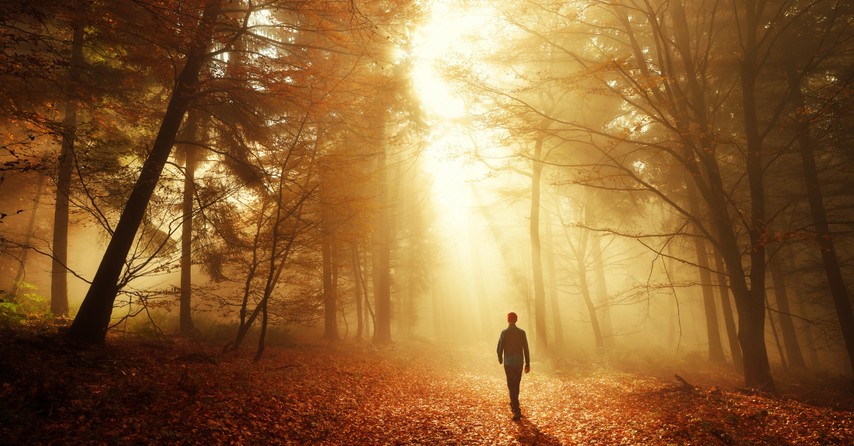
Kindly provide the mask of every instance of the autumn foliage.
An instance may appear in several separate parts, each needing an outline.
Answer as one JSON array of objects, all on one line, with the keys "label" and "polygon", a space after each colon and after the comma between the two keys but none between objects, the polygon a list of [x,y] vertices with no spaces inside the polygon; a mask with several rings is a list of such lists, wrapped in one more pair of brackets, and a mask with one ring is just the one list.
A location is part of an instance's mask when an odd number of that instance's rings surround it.
[{"label": "autumn foliage", "polygon": [[293,344],[269,348],[262,362],[254,363],[250,352],[219,356],[217,347],[175,339],[163,342],[133,338],[112,338],[106,347],[77,351],[52,336],[4,334],[0,340],[0,434],[6,444],[533,444],[545,445],[604,444],[695,444],[808,445],[847,444],[854,433],[854,401],[850,396],[808,395],[800,387],[777,395],[749,392],[726,386],[710,387],[703,382],[738,382],[737,375],[714,376],[694,371],[689,364],[672,368],[687,380],[682,383],[665,373],[659,376],[601,365],[534,362],[532,373],[522,379],[523,420],[511,422],[502,370],[488,349],[473,351],[418,344],[396,344],[380,348],[365,344]]}]

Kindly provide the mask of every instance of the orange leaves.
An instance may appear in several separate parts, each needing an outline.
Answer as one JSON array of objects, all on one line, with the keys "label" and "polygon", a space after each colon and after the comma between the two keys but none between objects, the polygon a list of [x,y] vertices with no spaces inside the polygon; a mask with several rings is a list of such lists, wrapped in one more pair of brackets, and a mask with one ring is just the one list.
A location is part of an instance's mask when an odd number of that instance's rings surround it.
[{"label": "orange leaves", "polygon": [[564,370],[548,371],[549,365],[540,362],[522,381],[521,402],[524,419],[512,422],[503,371],[488,351],[482,354],[410,345],[396,345],[382,349],[353,344],[270,348],[260,364],[238,354],[214,359],[219,348],[182,342],[153,346],[126,339],[111,339],[106,349],[78,352],[46,342],[21,341],[13,337],[0,339],[0,437],[31,444],[63,443],[232,444],[438,444],[506,445],[643,444],[758,444],[844,444],[854,433],[854,414],[849,410],[807,404],[794,399],[703,385],[709,378],[688,377],[695,390],[687,392],[675,381],[575,364]]}]

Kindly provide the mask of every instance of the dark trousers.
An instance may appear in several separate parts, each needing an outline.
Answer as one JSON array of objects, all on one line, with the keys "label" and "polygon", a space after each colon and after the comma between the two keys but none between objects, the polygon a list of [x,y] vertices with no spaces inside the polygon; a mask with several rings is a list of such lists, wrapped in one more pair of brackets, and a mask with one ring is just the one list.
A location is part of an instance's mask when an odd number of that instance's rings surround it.
[{"label": "dark trousers", "polygon": [[519,400],[520,384],[522,376],[523,364],[517,365],[506,365],[504,366],[510,398],[510,402],[511,408],[514,414],[520,414],[520,409]]}]

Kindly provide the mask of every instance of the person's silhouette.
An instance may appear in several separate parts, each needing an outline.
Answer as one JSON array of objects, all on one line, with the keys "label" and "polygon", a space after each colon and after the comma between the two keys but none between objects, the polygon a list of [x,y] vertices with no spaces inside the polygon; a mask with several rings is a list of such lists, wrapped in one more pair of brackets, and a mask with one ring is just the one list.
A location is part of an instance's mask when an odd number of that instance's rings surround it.
[{"label": "person's silhouette", "polygon": [[530,373],[530,354],[526,334],[523,330],[515,326],[518,319],[517,313],[511,312],[507,314],[508,328],[502,331],[500,335],[497,348],[498,362],[504,366],[510,398],[510,403],[514,421],[522,418],[519,400],[520,384],[524,364],[524,373]]}]

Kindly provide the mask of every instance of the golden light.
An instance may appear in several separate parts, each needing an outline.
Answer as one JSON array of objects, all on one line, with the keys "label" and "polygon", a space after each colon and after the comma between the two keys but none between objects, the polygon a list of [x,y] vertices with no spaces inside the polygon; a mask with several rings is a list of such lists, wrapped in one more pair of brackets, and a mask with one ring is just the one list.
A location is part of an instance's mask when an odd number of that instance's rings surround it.
[{"label": "golden light", "polygon": [[486,6],[472,6],[471,2],[444,0],[430,3],[430,11],[426,22],[418,29],[413,37],[412,55],[413,59],[413,82],[423,106],[428,113],[445,119],[462,117],[465,112],[464,102],[452,92],[446,72],[447,67],[472,60],[479,52],[497,41],[495,33],[498,26],[498,20],[494,10]]},{"label": "golden light", "polygon": [[[410,55],[413,64],[412,81],[423,110],[431,127],[425,167],[433,179],[433,193],[437,203],[443,207],[441,214],[450,226],[458,226],[466,224],[468,209],[475,205],[470,183],[472,179],[483,175],[483,167],[469,162],[474,148],[473,139],[464,123],[467,112],[465,93],[454,89],[451,67],[465,66],[470,68],[478,63],[478,55],[496,48],[499,20],[495,11],[486,4],[449,0],[430,2],[426,21],[414,34]],[[485,135],[479,135],[476,139],[485,139]]]}]

